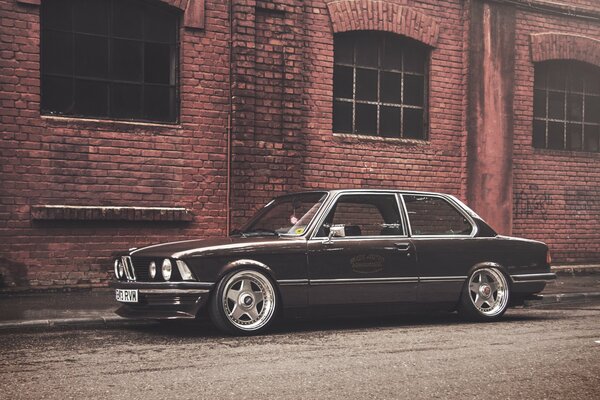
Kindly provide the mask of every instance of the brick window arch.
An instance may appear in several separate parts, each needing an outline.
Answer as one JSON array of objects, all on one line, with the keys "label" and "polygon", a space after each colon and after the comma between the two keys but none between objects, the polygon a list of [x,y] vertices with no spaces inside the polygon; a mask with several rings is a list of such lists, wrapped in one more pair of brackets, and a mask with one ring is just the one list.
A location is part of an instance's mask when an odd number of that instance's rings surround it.
[{"label": "brick window arch", "polygon": [[335,34],[334,41],[334,89],[333,128],[334,132],[388,137],[422,139],[426,139],[427,103],[427,71],[428,49],[418,42],[391,33],[372,31],[354,31]]},{"label": "brick window arch", "polygon": [[439,27],[435,19],[410,7],[377,0],[338,0],[327,4],[334,34],[334,79],[333,130],[337,133],[347,133],[391,137],[426,139],[428,67],[430,49],[438,43]]},{"label": "brick window arch", "polygon": [[[136,0],[44,0],[41,5],[41,110],[42,114],[164,122],[177,122],[178,112],[177,74],[179,57],[178,35],[181,10],[161,3]],[[178,7],[185,7],[186,2],[176,2]]]}]

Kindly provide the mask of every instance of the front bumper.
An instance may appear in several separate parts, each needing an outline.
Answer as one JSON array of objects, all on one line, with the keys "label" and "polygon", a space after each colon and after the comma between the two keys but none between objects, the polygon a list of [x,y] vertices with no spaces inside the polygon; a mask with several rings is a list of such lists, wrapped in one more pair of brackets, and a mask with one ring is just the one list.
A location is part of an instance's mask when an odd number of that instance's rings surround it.
[{"label": "front bumper", "polygon": [[109,286],[114,289],[138,289],[138,302],[134,303],[120,302],[121,307],[115,312],[122,317],[142,319],[194,319],[199,311],[208,301],[211,290],[214,284],[201,282],[132,282],[119,281],[111,282]]}]

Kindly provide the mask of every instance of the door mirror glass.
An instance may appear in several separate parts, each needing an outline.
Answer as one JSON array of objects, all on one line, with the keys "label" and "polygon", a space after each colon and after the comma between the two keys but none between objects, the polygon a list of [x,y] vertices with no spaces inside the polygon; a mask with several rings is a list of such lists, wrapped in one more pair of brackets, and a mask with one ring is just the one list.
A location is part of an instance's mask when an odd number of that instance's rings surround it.
[{"label": "door mirror glass", "polygon": [[342,225],[334,225],[330,227],[328,238],[330,239],[334,237],[345,237],[345,227]]}]

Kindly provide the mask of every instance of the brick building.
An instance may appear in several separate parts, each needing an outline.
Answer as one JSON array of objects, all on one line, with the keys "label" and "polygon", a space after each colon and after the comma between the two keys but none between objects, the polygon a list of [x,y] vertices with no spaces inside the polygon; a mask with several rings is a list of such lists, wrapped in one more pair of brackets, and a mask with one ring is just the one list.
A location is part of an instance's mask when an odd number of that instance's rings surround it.
[{"label": "brick building", "polygon": [[0,277],[2,286],[80,287],[103,286],[109,277],[111,251],[165,240],[222,235],[239,224],[272,195],[300,189],[353,187],[422,189],[453,193],[468,203],[500,232],[547,241],[557,262],[569,263],[598,263],[600,255],[600,0],[304,0],[0,0],[0,131]]}]

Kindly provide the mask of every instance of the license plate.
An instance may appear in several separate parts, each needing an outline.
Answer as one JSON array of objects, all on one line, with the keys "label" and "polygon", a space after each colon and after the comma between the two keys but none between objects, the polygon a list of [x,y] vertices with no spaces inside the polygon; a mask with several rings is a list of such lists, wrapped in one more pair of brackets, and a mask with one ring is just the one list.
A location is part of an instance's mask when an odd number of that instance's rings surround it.
[{"label": "license plate", "polygon": [[138,301],[138,290],[136,289],[116,289],[116,300],[120,302],[135,303],[139,302]]}]

